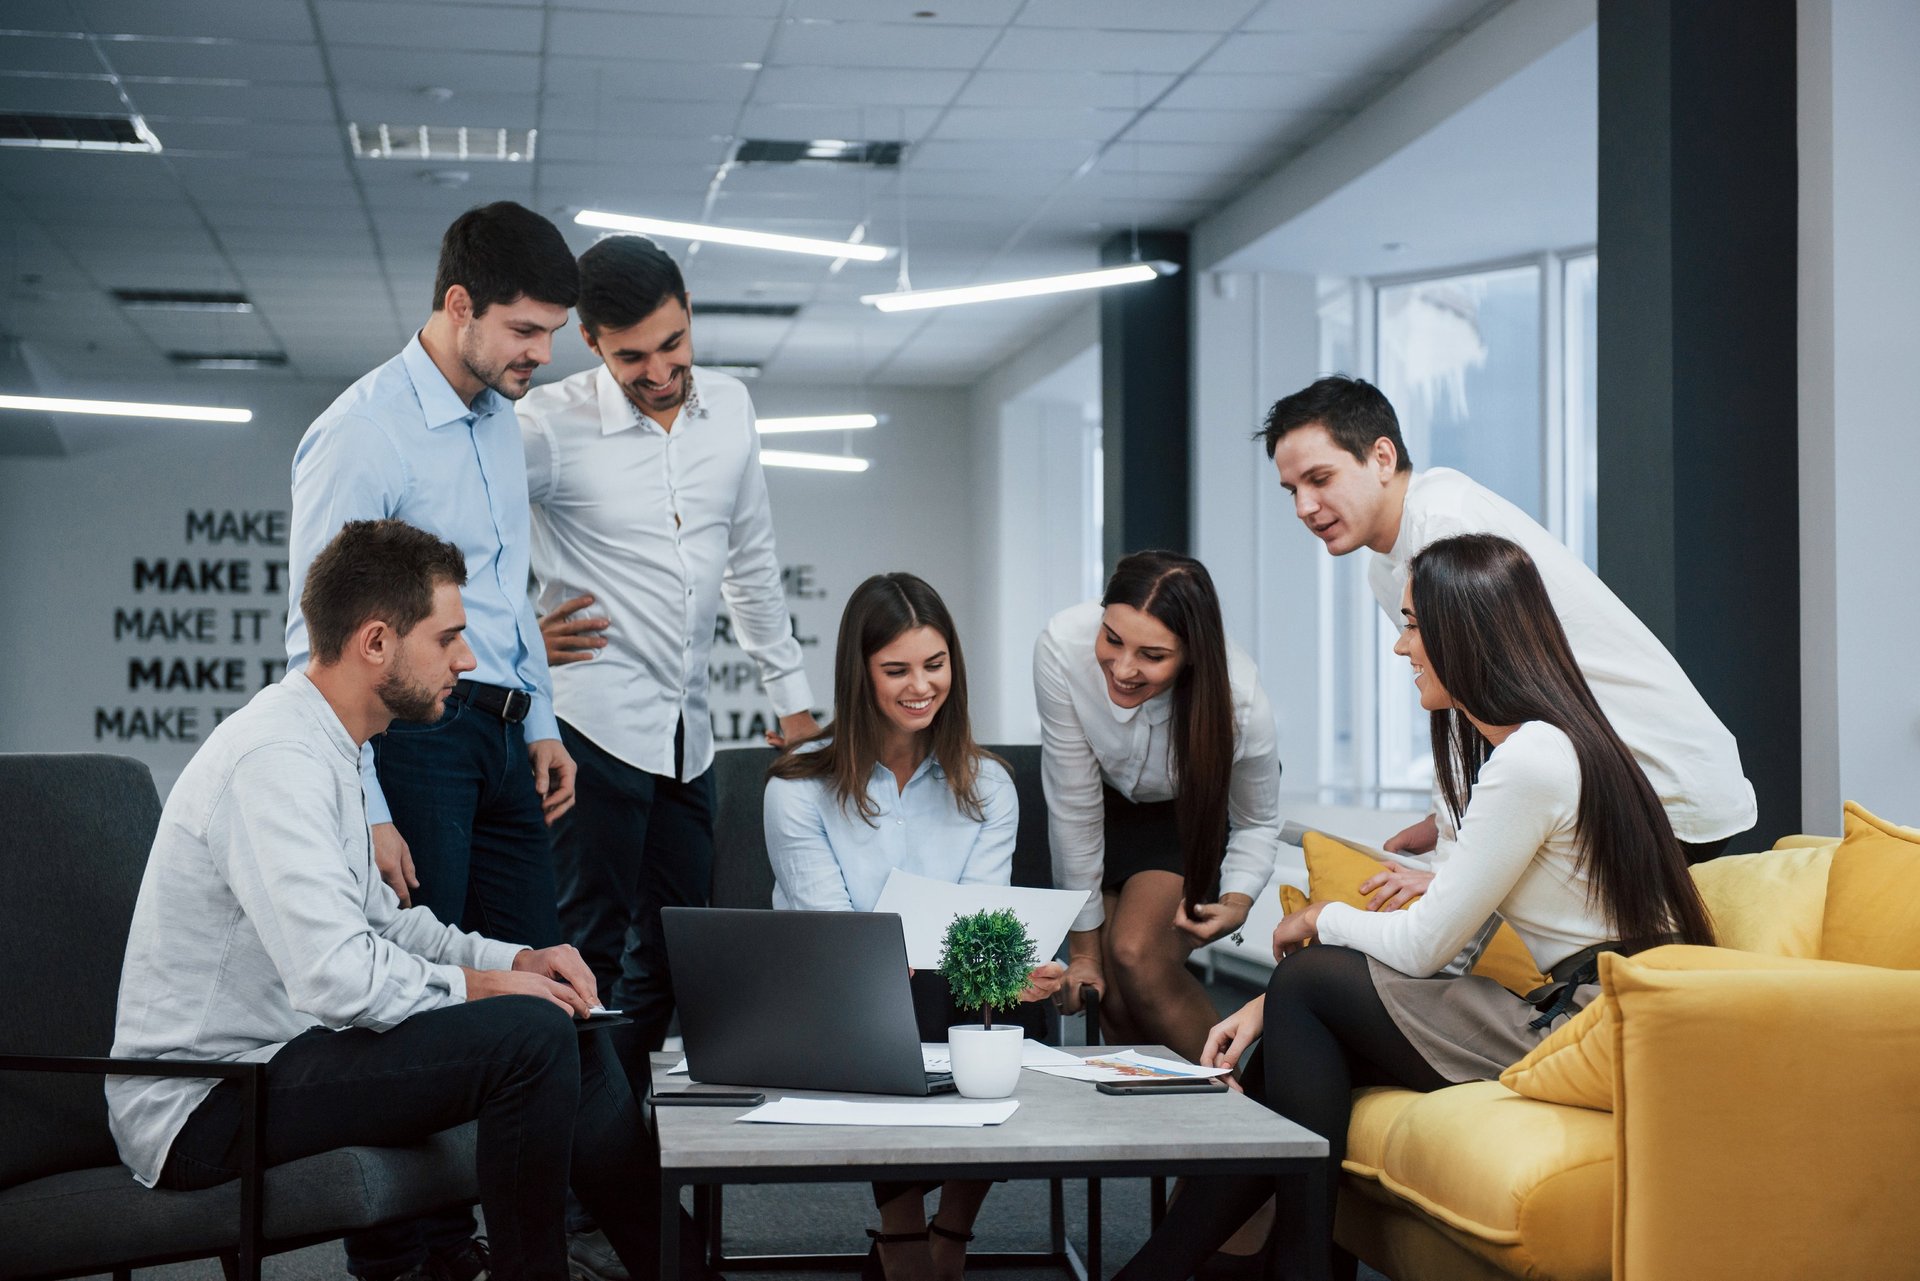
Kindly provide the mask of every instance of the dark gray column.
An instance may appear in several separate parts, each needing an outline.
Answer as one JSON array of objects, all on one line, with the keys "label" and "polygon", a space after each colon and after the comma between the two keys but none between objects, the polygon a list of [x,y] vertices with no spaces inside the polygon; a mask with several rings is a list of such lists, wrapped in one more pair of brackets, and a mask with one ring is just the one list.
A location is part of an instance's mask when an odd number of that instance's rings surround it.
[{"label": "dark gray column", "polygon": [[[1190,553],[1190,403],[1191,373],[1188,238],[1184,232],[1140,233],[1140,259],[1178,262],[1184,270],[1152,281],[1110,288],[1101,293],[1103,492],[1103,550],[1108,569],[1123,554],[1152,547]],[[1100,262],[1116,266],[1133,260],[1133,235],[1120,232],[1101,246]]]},{"label": "dark gray column", "polygon": [[1759,798],[1760,823],[1732,849],[1754,849],[1800,827],[1799,590],[1797,503],[1797,217],[1795,0],[1601,0],[1599,11],[1599,292],[1598,296],[1599,560],[1602,577],[1669,646],[1707,700],[1739,739],[1742,758]]}]

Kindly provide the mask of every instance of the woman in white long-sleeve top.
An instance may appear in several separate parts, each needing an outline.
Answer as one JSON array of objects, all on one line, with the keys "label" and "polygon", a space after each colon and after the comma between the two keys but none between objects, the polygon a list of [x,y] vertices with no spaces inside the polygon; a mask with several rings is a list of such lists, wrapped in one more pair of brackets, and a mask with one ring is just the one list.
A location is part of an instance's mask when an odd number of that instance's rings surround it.
[{"label": "woman in white long-sleeve top", "polygon": [[[781,909],[871,911],[892,868],[955,883],[1006,885],[1010,880],[1018,817],[1015,785],[1004,763],[974,743],[968,715],[965,665],[951,615],[933,588],[909,573],[869,577],[850,596],[839,629],[835,662],[834,718],[825,731],[774,762],[765,793],[764,826],[775,879],[774,906]],[[962,1275],[966,1241],[990,1183],[974,1180],[948,1180],[932,1220],[925,1215],[924,1197],[933,1185],[891,1182],[874,1185],[882,1222],[865,1276],[955,1281]],[[927,972],[911,980],[922,1040],[945,1041],[948,1027],[975,1017],[956,1010],[941,975]],[[1024,1000],[1037,1001],[1058,992],[1065,970],[1050,961],[1033,972]]]},{"label": "woman in white long-sleeve top", "polygon": [[1053,617],[1036,644],[1034,670],[1055,885],[1091,894],[1072,928],[1065,1004],[1074,1010],[1085,985],[1099,990],[1105,1040],[1164,1044],[1192,1059],[1217,1013],[1185,962],[1196,946],[1237,931],[1272,872],[1279,841],[1279,766],[1273,713],[1251,658],[1226,639],[1214,585],[1201,562],[1168,551],[1144,551],[1119,561],[1100,601],[1076,605]]},{"label": "woman in white long-sleeve top", "polygon": [[[1397,652],[1410,660],[1423,708],[1432,713],[1435,771],[1457,831],[1424,897],[1403,911],[1376,913],[1318,901],[1284,919],[1273,934],[1277,965],[1267,993],[1214,1027],[1201,1061],[1234,1066],[1265,1036],[1242,1074],[1245,1088],[1271,1108],[1329,1139],[1326,1195],[1311,1220],[1299,1205],[1279,1204],[1273,1240],[1287,1277],[1325,1277],[1332,1271],[1332,1216],[1353,1087],[1386,1083],[1421,1090],[1496,1077],[1596,994],[1597,955],[1669,942],[1712,943],[1712,928],[1659,799],[1582,678],[1534,562],[1516,543],[1478,533],[1437,540],[1413,558]],[[1196,1182],[1120,1278],[1184,1277],[1273,1191],[1270,1183],[1225,1178]],[[1497,912],[1515,929],[1553,984],[1523,999],[1485,977],[1439,973]]]}]

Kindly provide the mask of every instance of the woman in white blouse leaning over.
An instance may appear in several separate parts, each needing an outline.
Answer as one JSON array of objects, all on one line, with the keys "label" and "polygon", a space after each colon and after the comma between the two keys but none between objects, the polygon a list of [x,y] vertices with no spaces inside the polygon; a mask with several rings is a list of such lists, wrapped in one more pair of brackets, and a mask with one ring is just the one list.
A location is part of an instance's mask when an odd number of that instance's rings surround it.
[{"label": "woman in white blouse leaning over", "polygon": [[[1318,901],[1284,919],[1273,934],[1277,965],[1267,992],[1211,1030],[1201,1061],[1234,1066],[1265,1036],[1240,1075],[1248,1094],[1329,1140],[1325,1194],[1312,1221],[1298,1205],[1279,1204],[1272,1247],[1281,1252],[1279,1276],[1316,1278],[1331,1275],[1334,1200],[1354,1086],[1388,1084],[1425,1091],[1497,1076],[1597,994],[1597,955],[1672,942],[1711,944],[1712,929],[1660,800],[1603,713],[1577,665],[1536,566],[1522,547],[1497,535],[1473,534],[1437,540],[1413,558],[1396,652],[1410,660],[1422,707],[1430,712],[1438,788],[1457,824],[1424,897],[1403,911],[1371,912]],[[1146,1247],[1118,1275],[1128,1280],[1185,1276],[1273,1191],[1269,1182],[1219,1178],[1181,1197]],[[1523,999],[1485,977],[1440,972],[1496,913],[1511,924],[1553,983]]]},{"label": "woman in white blouse leaning over", "polygon": [[1037,641],[1034,665],[1055,886],[1090,892],[1089,903],[1073,925],[1064,1004],[1076,1010],[1084,985],[1099,990],[1104,1040],[1164,1044],[1190,1058],[1197,1056],[1217,1012],[1184,963],[1196,946],[1237,931],[1272,872],[1279,840],[1277,744],[1273,713],[1251,658],[1225,638],[1218,598],[1204,565],[1170,551],[1142,551],[1119,560],[1101,600],[1074,606],[1054,616]]},{"label": "woman in white blouse leaning over", "polygon": [[[765,837],[775,877],[774,906],[780,909],[871,911],[893,867],[953,883],[1006,885],[1010,881],[1018,818],[1015,785],[1005,765],[974,742],[968,716],[965,665],[951,615],[934,589],[912,574],[892,573],[870,577],[853,592],[842,615],[835,658],[834,718],[825,731],[775,761],[767,784],[764,811]],[[952,1179],[943,1184],[937,1214],[928,1221],[923,1198],[932,1185],[890,1183],[874,1185],[882,1220],[866,1277],[959,1279],[972,1225],[990,1184]],[[956,1010],[939,973],[913,976],[914,1000],[922,1040],[944,1041],[949,1027],[972,1017]],[[1035,969],[1023,999],[1036,1002],[1059,991],[1065,970],[1055,961]]]}]

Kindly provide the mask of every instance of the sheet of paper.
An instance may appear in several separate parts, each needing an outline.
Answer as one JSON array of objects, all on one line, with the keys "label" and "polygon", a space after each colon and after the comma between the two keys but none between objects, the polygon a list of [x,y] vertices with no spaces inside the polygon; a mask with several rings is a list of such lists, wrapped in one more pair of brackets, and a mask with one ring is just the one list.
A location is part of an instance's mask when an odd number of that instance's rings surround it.
[{"label": "sheet of paper", "polygon": [[669,1074],[688,1074],[689,1070],[688,1060],[683,1056],[673,1067],[669,1069]]},{"label": "sheet of paper", "polygon": [[1011,909],[1021,920],[1033,942],[1041,963],[1054,958],[1072,922],[1086,903],[1087,893],[1010,886],[958,885],[914,875],[896,868],[891,872],[873,911],[898,913],[902,919],[909,965],[916,969],[936,969],[940,966],[942,944],[947,928],[955,917],[983,910]]},{"label": "sheet of paper", "polygon": [[1064,1064],[1027,1064],[1032,1070],[1069,1079],[1096,1082],[1116,1082],[1162,1080],[1209,1079],[1227,1075],[1231,1069],[1223,1067],[1209,1068],[1183,1062],[1144,1055],[1132,1050],[1085,1056]]},{"label": "sheet of paper", "polygon": [[1004,1123],[1019,1107],[1018,1100],[923,1104],[788,1098],[772,1101],[738,1117],[737,1121],[810,1125],[933,1127],[981,1127]]},{"label": "sheet of paper", "polygon": [[[1081,1058],[1029,1038],[1022,1041],[1022,1064],[1027,1067],[1080,1065]],[[951,1072],[951,1063],[948,1044],[944,1043],[922,1043],[921,1048],[924,1069],[929,1072]]]},{"label": "sheet of paper", "polygon": [[609,1009],[603,1006],[595,1005],[590,1011],[590,1016],[598,1016],[621,1015],[624,1011],[616,1009]]}]

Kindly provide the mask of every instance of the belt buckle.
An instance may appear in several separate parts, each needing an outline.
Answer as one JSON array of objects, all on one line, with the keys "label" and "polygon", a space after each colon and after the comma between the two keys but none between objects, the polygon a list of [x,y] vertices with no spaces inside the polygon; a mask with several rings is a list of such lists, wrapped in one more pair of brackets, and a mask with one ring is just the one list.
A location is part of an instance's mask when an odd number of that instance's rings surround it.
[{"label": "belt buckle", "polygon": [[531,708],[531,696],[527,691],[517,690],[505,690],[506,696],[502,711],[502,718],[511,723],[518,723],[524,720]]}]

